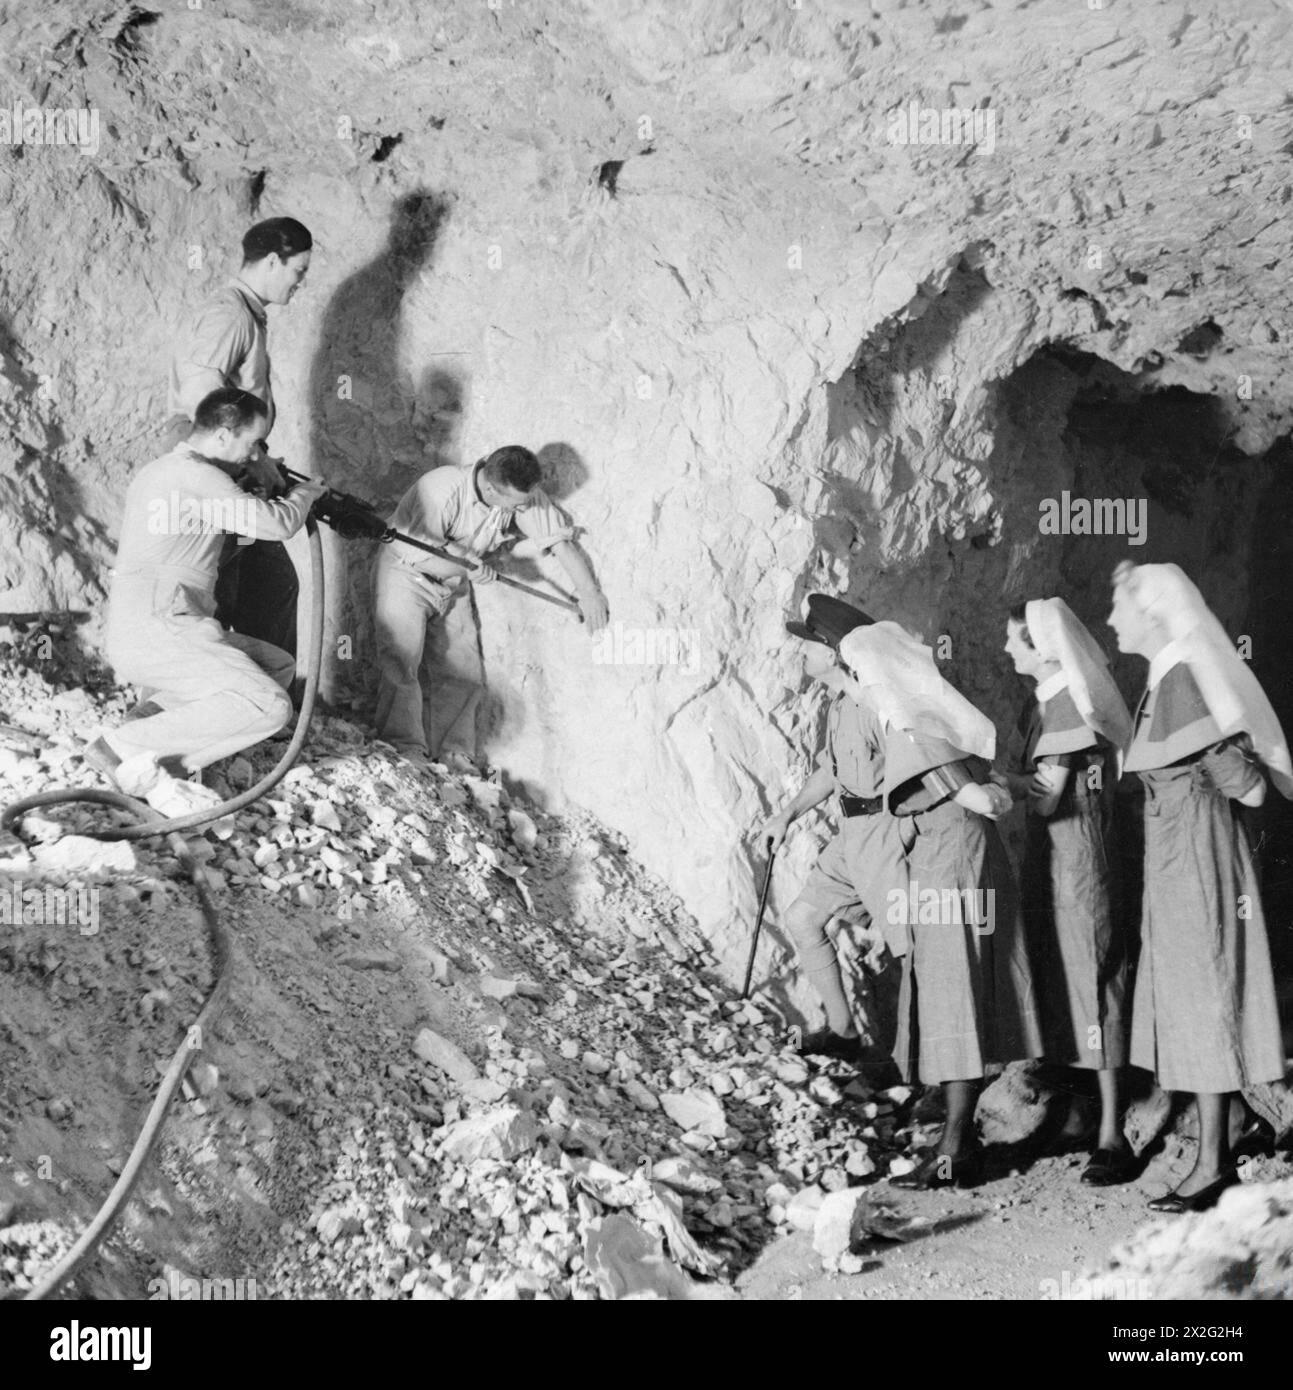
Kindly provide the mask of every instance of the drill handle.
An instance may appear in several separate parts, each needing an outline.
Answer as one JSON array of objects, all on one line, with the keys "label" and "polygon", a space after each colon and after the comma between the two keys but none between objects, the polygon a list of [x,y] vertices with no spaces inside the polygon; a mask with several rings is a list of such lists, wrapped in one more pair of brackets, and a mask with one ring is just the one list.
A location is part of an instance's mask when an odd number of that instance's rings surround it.
[{"label": "drill handle", "polygon": [[[352,495],[329,488],[315,501],[312,511],[315,519],[328,525],[345,539],[366,539],[388,541],[393,533],[385,520],[372,505]],[[309,481],[304,476],[280,464],[279,469],[286,482]]]}]

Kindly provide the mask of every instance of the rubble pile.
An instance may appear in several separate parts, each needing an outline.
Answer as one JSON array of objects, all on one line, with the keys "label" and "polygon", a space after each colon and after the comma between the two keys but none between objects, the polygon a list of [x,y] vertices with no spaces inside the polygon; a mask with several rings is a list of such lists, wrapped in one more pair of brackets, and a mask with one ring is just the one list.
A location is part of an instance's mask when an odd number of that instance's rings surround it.
[{"label": "rubble pile", "polygon": [[1258,1185],[1245,1183],[1224,1193],[1214,1211],[1153,1224],[1113,1251],[1109,1264],[1091,1283],[1117,1296],[1159,1299],[1288,1299],[1293,1280],[1293,1177]]},{"label": "rubble pile", "polygon": [[[780,1229],[811,1228],[833,1196],[912,1164],[907,1088],[875,1092],[849,1069],[819,1069],[798,1058],[783,1020],[758,1003],[736,1001],[711,972],[713,959],[677,898],[638,869],[619,840],[584,815],[543,815],[465,759],[413,768],[341,718],[316,719],[304,758],[266,799],[191,841],[238,944],[232,998],[168,1119],[165,1137],[116,1237],[78,1285],[127,1291],[153,1279],[254,1278],[258,1297],[572,1298],[712,1296]],[[163,842],[106,847],[77,833],[103,823],[103,812],[73,806],[26,818],[35,840],[0,846],[0,872],[19,882],[98,886],[97,929],[28,921],[8,926],[0,956],[0,1070],[9,1166],[0,1170],[6,1245],[0,1245],[0,1282],[21,1289],[94,1210],[124,1160],[168,1054],[212,983],[200,918],[177,862]],[[96,780],[78,756],[89,728],[123,713],[120,697],[58,687],[70,672],[10,659],[0,674],[0,719],[12,731],[0,755],[0,798]],[[209,772],[209,783],[232,792],[263,776],[282,748],[272,743]]]}]

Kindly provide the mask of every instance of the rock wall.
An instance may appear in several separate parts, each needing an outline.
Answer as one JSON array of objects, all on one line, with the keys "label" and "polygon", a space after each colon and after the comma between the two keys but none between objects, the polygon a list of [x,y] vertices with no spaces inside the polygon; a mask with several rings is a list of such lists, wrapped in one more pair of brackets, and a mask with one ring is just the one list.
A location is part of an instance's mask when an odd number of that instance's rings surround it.
[{"label": "rock wall", "polygon": [[[237,237],[254,218],[288,212],[313,227],[318,245],[306,290],[271,320],[281,454],[385,504],[424,470],[518,440],[538,449],[584,537],[622,632],[684,661],[606,664],[569,620],[509,593],[480,594],[495,763],[543,797],[578,802],[627,833],[640,857],[680,891],[727,962],[739,957],[754,905],[753,825],[794,788],[814,749],[821,717],[781,625],[810,589],[827,588],[952,639],[952,674],[1004,724],[1018,696],[999,654],[1002,605],[1059,586],[1095,621],[1112,558],[1182,559],[1236,623],[1251,597],[1244,545],[1267,471],[1253,464],[1287,431],[1293,400],[1279,370],[1293,322],[1286,276],[1289,110],[1284,101],[1288,19],[1274,3],[1123,3],[1086,10],[1063,0],[960,11],[939,4],[775,0],[423,3],[238,3],[162,10],[76,0],[54,11],[0,17],[0,96],[100,113],[98,150],[0,145],[6,252],[0,272],[1,607],[99,606],[127,475],[151,454],[173,326],[236,267]],[[1038,498],[1095,486],[1151,498],[1150,542],[1143,550],[1038,536]],[[371,673],[364,551],[329,542],[330,636],[353,639],[349,664],[332,647],[330,689],[362,699]],[[975,144],[894,144],[893,111],[977,107],[986,137]],[[787,851],[776,894],[785,903],[812,859],[812,833]],[[1182,457],[1161,458],[1170,420],[1185,420]]]}]

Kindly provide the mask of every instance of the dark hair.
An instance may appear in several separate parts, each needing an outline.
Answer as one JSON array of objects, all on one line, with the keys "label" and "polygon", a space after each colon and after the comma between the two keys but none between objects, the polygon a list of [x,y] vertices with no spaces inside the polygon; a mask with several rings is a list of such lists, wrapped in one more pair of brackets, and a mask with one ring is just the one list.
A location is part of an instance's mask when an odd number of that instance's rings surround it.
[{"label": "dark hair", "polygon": [[275,252],[284,261],[291,257],[311,249],[313,244],[311,233],[301,222],[289,217],[276,217],[257,223],[246,232],[242,240],[243,260],[245,264],[258,262]]},{"label": "dark hair", "polygon": [[1023,627],[1022,637],[1029,647],[1034,646],[1027,624],[1027,602],[1023,601],[1016,604],[1011,607],[1008,614],[1008,620]]},{"label": "dark hair", "polygon": [[538,459],[531,451],[523,447],[512,445],[497,449],[484,460],[484,467],[494,484],[522,493],[530,493],[542,480],[542,469]]},{"label": "dark hair", "polygon": [[210,432],[223,428],[238,432],[248,428],[257,418],[268,416],[268,408],[263,401],[251,393],[236,387],[222,387],[210,393],[202,399],[195,410],[193,422],[195,431]]}]

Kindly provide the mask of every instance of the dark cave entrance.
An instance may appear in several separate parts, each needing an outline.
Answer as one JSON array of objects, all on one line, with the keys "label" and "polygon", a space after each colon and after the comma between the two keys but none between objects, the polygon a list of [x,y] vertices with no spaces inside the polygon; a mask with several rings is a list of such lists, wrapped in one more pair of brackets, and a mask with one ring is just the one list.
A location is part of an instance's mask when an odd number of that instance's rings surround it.
[{"label": "dark cave entrance", "polygon": [[[1143,382],[1092,356],[1057,344],[1037,353],[998,388],[998,405],[1018,432],[1040,427],[1044,439],[1057,422],[1053,409],[1068,395],[1057,435],[1051,437],[1072,499],[1117,499],[1139,504],[1145,532],[1138,545],[1127,535],[1072,534],[1050,538],[1056,585],[1114,658],[1114,669],[1130,702],[1144,686],[1145,662],[1117,654],[1107,624],[1110,573],[1120,559],[1141,563],[1175,562],[1193,579],[1233,640],[1247,639],[1252,667],[1288,733],[1293,732],[1293,653],[1290,649],[1289,589],[1293,576],[1293,442],[1285,436],[1262,456],[1248,456],[1233,446],[1234,420],[1220,400],[1175,386],[1146,392]],[[1267,926],[1285,1001],[1284,1016],[1293,1015],[1293,805],[1272,789],[1260,810],[1242,812],[1259,853]]]}]

